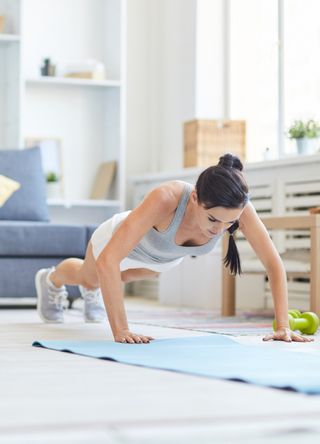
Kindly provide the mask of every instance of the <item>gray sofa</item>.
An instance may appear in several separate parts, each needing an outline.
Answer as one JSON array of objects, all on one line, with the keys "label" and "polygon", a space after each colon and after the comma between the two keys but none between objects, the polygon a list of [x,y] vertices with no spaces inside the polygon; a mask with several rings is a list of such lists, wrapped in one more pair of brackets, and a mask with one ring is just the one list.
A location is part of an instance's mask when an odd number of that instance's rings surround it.
[{"label": "gray sofa", "polygon": [[[34,275],[38,269],[55,265],[62,260],[68,257],[74,257],[83,258],[87,244],[95,227],[82,225],[62,225],[50,223],[46,201],[44,176],[41,164],[41,156],[39,148],[21,150],[0,150],[0,173],[19,182],[21,186],[0,209],[0,301],[16,303],[26,301],[36,301],[36,293],[34,283]],[[70,302],[80,295],[77,287],[68,287]]]}]

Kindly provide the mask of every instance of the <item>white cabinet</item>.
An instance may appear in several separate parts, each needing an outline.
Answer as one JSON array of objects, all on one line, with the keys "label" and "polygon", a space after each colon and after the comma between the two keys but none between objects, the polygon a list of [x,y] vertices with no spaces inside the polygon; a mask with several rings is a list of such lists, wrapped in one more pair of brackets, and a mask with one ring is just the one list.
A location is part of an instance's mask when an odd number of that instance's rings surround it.
[{"label": "white cabinet", "polygon": [[[54,0],[0,0],[0,15],[4,15],[6,24],[5,33],[0,34],[0,148],[12,148],[23,147],[26,138],[55,138],[61,142],[64,180],[64,197],[67,203],[86,201],[90,195],[99,166],[103,162],[117,160],[116,179],[111,193],[109,209],[113,205],[117,212],[123,208],[125,196],[126,73],[126,0],[71,0],[58,2]],[[76,79],[65,78],[61,76],[64,66],[85,59],[93,59],[101,61],[105,65],[106,80]],[[47,56],[56,66],[56,77],[40,77],[40,65]]]},{"label": "white cabinet", "polygon": [[159,298],[160,302],[167,305],[171,305],[220,310],[221,304],[221,248],[218,244],[215,249],[207,255],[195,257],[186,257],[180,265],[160,275],[159,280]]}]

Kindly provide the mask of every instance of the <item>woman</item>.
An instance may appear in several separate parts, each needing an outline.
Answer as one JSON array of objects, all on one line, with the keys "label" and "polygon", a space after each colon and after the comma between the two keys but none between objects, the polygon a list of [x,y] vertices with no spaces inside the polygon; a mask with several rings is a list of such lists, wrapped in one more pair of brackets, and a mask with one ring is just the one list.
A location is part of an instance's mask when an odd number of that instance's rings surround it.
[{"label": "woman", "polygon": [[239,227],[264,265],[268,276],[274,300],[277,331],[263,339],[305,342],[311,340],[289,330],[288,309],[286,274],[281,260],[265,228],[248,199],[248,188],[242,173],[243,167],[239,159],[231,154],[226,154],[220,158],[218,165],[207,168],[200,174],[195,187],[183,181],[173,181],[165,183],[151,191],[137,208],[114,216],[98,227],[90,240],[84,260],[72,258],[64,260],[56,268],[39,270],[36,276],[36,285],[38,296],[38,311],[44,322],[63,322],[63,301],[66,296],[65,285],[78,285],[85,301],[85,319],[90,322],[99,321],[106,316],[99,301],[101,288],[104,303],[115,341],[129,343],[147,343],[154,338],[129,331],[123,300],[123,283],[152,277],[179,264],[185,256],[209,253],[226,230],[229,232],[229,247],[224,262],[233,274],[241,273],[240,261],[232,233]]}]

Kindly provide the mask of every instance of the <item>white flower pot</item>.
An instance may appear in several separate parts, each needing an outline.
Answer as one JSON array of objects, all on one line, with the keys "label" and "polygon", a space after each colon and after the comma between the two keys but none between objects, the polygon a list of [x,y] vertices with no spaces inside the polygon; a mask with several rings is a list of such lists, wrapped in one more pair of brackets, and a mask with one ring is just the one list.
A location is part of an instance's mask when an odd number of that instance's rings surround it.
[{"label": "white flower pot", "polygon": [[50,199],[56,199],[61,198],[61,186],[60,182],[47,182],[46,184],[46,188],[47,198]]},{"label": "white flower pot", "polygon": [[300,138],[296,139],[297,149],[298,154],[315,154],[318,149],[320,145],[320,138],[314,138],[302,137],[304,138]]}]

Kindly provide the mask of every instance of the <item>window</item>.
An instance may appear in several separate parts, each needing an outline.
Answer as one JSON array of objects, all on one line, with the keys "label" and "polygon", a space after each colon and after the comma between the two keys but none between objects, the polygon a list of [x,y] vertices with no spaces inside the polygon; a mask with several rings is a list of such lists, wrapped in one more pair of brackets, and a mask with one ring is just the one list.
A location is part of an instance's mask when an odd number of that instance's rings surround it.
[{"label": "window", "polygon": [[230,5],[225,24],[229,27],[229,90],[225,100],[229,100],[229,118],[247,120],[247,161],[263,160],[265,149],[269,148],[271,157],[277,158],[282,152],[286,155],[295,152],[295,144],[287,138],[286,132],[294,120],[320,120],[320,25],[319,17],[320,8],[320,0],[228,0]]},{"label": "window", "polygon": [[247,160],[252,161],[261,160],[262,154],[268,147],[272,156],[276,156],[277,152],[278,122],[278,114],[277,110],[278,98],[278,9],[277,0],[230,0],[229,22],[230,42],[229,50],[230,64],[229,117],[236,120],[241,119],[246,120],[247,130]]},{"label": "window", "polygon": [[[294,120],[307,120],[311,119],[320,120],[320,24],[319,20],[320,6],[319,0],[291,0],[284,3],[284,88],[284,102],[285,124],[286,129],[292,124]],[[291,152],[294,148],[293,142],[286,138],[286,152]]]}]

